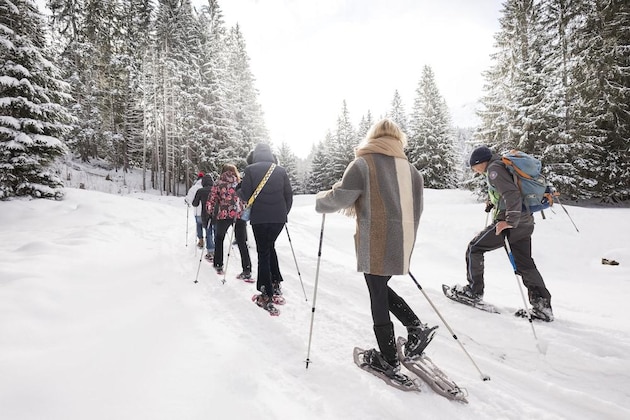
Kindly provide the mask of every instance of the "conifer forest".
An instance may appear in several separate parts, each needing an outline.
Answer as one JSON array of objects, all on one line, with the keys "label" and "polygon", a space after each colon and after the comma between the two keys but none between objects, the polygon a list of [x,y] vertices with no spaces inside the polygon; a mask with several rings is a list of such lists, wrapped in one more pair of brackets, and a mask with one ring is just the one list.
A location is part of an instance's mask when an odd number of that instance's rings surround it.
[{"label": "conifer forest", "polygon": [[[247,52],[247,43],[238,25],[227,27],[218,0],[209,0],[199,8],[187,0],[46,0],[46,12],[34,0],[0,0],[0,199],[21,196],[63,198],[63,177],[54,163],[75,160],[108,166],[117,171],[142,170],[145,189],[156,189],[168,195],[183,195],[200,170],[217,176],[223,163],[231,162],[244,169],[248,153],[259,142],[272,143],[265,122]],[[286,142],[274,149],[280,163],[287,169],[296,193],[313,193],[327,188],[339,180],[371,124],[386,116],[397,122],[408,136],[407,158],[422,172],[427,188],[447,189],[478,186],[467,167],[467,156],[474,146],[485,143],[498,153],[516,148],[542,159],[546,177],[565,198],[613,203],[630,200],[630,2],[623,0],[504,0],[490,68],[484,73],[485,85],[479,102],[477,127],[454,127],[431,66],[423,66],[415,92],[394,91],[386,115],[373,115],[369,109],[357,123],[342,97],[337,124],[323,134],[306,159],[298,159]],[[402,97],[414,98],[408,113]]]}]

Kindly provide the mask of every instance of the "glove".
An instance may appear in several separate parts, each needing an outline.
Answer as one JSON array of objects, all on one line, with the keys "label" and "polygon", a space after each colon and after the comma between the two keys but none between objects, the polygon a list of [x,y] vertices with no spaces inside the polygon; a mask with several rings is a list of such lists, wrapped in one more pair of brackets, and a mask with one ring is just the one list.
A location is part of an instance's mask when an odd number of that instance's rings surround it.
[{"label": "glove", "polygon": [[486,203],[485,212],[488,213],[494,208],[494,204],[492,202],[488,201]]}]

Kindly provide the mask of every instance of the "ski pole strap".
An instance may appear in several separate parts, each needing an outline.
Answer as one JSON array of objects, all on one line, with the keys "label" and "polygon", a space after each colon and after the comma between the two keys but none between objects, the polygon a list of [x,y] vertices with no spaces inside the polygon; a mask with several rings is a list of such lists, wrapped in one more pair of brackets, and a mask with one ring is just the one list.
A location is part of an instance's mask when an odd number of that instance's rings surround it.
[{"label": "ski pole strap", "polygon": [[268,180],[276,166],[276,164],[272,163],[268,170],[249,199],[246,208],[251,207],[254,201]]}]

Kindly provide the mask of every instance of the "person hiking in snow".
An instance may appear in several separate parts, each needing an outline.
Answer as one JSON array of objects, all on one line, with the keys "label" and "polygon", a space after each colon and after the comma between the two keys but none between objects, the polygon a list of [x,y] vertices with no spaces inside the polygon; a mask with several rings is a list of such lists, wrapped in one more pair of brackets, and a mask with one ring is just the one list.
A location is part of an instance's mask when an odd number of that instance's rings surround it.
[{"label": "person hiking in snow", "polygon": [[205,204],[210,193],[214,181],[210,175],[205,175],[202,179],[202,186],[195,194],[192,204],[195,208],[200,208],[200,216],[202,227],[206,235],[206,253],[205,258],[211,262],[215,251],[215,243],[214,239],[215,233],[215,229],[212,218],[212,214],[207,212]]},{"label": "person hiking in snow", "polygon": [[551,303],[551,295],[531,256],[531,237],[534,230],[534,216],[523,204],[521,192],[513,176],[502,161],[500,155],[493,153],[488,147],[482,146],[472,151],[469,161],[471,169],[476,173],[485,175],[488,187],[490,200],[495,209],[494,221],[470,241],[466,253],[467,278],[468,284],[464,286],[456,285],[452,287],[454,293],[474,302],[482,301],[484,291],[484,253],[504,247],[504,235],[506,236],[511,248],[516,268],[528,290],[529,301],[532,306],[530,313],[534,317],[549,322],[554,319]]},{"label": "person hiking in snow", "polygon": [[[194,215],[196,224],[196,233],[198,240],[197,246],[200,248],[204,248],[204,226],[202,222],[201,211],[202,213],[202,207],[195,207],[194,211]],[[202,186],[202,180],[204,173],[199,171],[197,179],[193,184],[188,191],[186,196],[184,200],[187,205],[190,206],[194,199],[196,193]]]},{"label": "person hiking in snow", "polygon": [[[276,165],[277,161],[268,144],[258,143],[247,158],[248,165],[244,171],[241,187],[237,193],[246,203],[258,188],[262,186],[252,204],[251,209],[250,222],[256,243],[258,259],[257,278],[257,290],[261,292],[254,302],[259,306],[271,312],[277,311],[273,304],[274,295],[278,296],[282,294],[281,285],[283,279],[281,274],[275,247],[275,241],[283,229],[293,202],[293,191],[286,171],[282,166]],[[269,173],[273,164],[275,168]],[[262,182],[268,174],[266,182]]]},{"label": "person hiking in snow", "polygon": [[394,122],[384,118],[371,127],[365,140],[355,151],[356,158],[346,167],[342,180],[334,185],[331,190],[319,192],[316,196],[316,212],[329,213],[340,211],[357,219],[355,241],[357,260],[357,271],[363,272],[370,297],[373,328],[380,352],[375,349],[365,351],[362,358],[370,367],[391,377],[399,376],[400,364],[397,354],[394,327],[390,317],[390,312],[407,328],[408,338],[404,350],[405,356],[412,357],[422,354],[433,337],[437,326],[429,327],[423,323],[405,301],[387,284],[392,276],[408,274],[411,258],[423,205],[423,177],[408,161],[404,151],[406,136]]},{"label": "person hiking in snow", "polygon": [[241,219],[241,215],[245,205],[236,193],[237,186],[241,183],[239,172],[235,165],[229,164],[224,164],[221,170],[222,172],[219,178],[214,184],[212,188],[206,204],[207,210],[211,211],[216,208],[216,215],[214,219],[216,231],[215,236],[215,249],[213,265],[218,274],[223,274],[223,259],[224,249],[223,245],[225,236],[230,226],[234,225],[234,233],[237,245],[241,256],[242,272],[237,277],[241,279],[251,279],[251,261],[247,244],[247,234],[246,230],[247,222]]}]

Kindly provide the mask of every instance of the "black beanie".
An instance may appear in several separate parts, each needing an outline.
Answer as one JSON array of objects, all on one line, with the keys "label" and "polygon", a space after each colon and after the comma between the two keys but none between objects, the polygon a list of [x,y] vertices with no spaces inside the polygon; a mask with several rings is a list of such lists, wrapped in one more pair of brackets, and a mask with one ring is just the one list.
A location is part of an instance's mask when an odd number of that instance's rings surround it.
[{"label": "black beanie", "polygon": [[470,158],[469,163],[471,167],[475,165],[480,163],[489,161],[492,156],[492,152],[487,146],[481,146],[472,151]]},{"label": "black beanie", "polygon": [[213,180],[211,176],[209,175],[204,175],[202,179],[202,187],[208,187],[213,185]]}]

